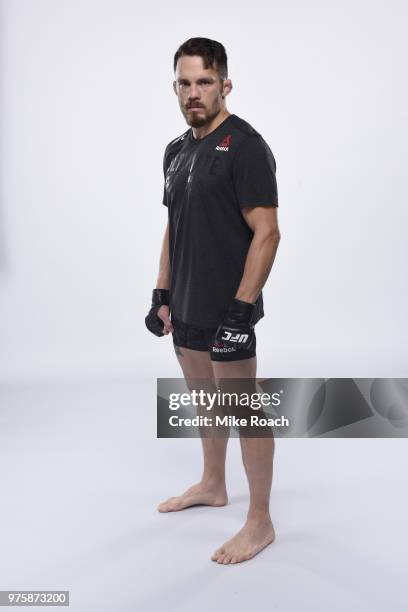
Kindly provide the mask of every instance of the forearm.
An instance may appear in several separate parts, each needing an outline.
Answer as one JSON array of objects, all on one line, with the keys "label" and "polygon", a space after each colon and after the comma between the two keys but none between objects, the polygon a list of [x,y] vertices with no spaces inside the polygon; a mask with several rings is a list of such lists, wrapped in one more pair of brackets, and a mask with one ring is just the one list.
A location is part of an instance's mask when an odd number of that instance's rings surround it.
[{"label": "forearm", "polygon": [[156,288],[166,289],[170,289],[171,269],[170,265],[169,248],[169,229],[167,224],[163,239],[161,251],[159,265],[159,271],[156,286]]},{"label": "forearm", "polygon": [[267,280],[275,258],[280,239],[279,232],[267,232],[260,230],[255,232],[249,249],[247,255],[243,275],[235,297],[243,301],[253,303],[255,302]]}]

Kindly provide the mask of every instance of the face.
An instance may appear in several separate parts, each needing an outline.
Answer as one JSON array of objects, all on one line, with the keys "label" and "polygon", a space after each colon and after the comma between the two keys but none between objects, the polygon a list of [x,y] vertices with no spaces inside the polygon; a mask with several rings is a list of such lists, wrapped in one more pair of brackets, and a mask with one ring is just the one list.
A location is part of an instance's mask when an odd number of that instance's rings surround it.
[{"label": "face", "polygon": [[203,60],[201,56],[182,56],[178,59],[173,87],[178,99],[181,111],[189,125],[193,127],[201,127],[212,121],[225,107],[225,103],[222,95],[227,96],[232,87],[231,81],[228,79],[222,80],[218,72],[214,68],[205,69],[203,65]]}]

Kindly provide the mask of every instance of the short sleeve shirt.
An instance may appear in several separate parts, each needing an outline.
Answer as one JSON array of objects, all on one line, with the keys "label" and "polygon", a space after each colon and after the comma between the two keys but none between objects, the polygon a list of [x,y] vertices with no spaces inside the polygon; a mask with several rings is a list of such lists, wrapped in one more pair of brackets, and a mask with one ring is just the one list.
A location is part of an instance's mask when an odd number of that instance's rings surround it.
[{"label": "short sleeve shirt", "polygon": [[[271,150],[261,135],[248,123],[232,113],[217,128],[201,139],[195,139],[191,128],[167,145],[162,162],[165,180],[163,202],[168,207],[169,227],[169,250],[171,271],[170,310],[175,317],[188,324],[208,328],[217,328],[225,315],[242,279],[246,257],[253,235],[242,214],[242,208],[258,205],[278,207],[278,196],[276,179],[276,163]],[[257,321],[264,315],[262,292],[257,301]]]}]

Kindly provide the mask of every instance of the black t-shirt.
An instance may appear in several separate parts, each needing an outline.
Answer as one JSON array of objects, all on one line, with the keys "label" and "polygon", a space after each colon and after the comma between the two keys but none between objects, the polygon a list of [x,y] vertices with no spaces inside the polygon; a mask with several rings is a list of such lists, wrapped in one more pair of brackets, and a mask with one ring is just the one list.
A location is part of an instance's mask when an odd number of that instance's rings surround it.
[{"label": "black t-shirt", "polygon": [[[253,235],[240,210],[247,206],[278,206],[275,159],[268,145],[259,133],[248,123],[232,113],[214,130],[202,139],[195,139],[191,128],[169,143],[165,150],[163,164],[165,180],[163,204],[168,206],[169,224],[169,248],[171,271],[170,310],[175,317],[188,324],[209,328],[218,327],[239,287],[243,274],[246,257]],[[264,315],[262,293],[257,300],[257,321]]]}]

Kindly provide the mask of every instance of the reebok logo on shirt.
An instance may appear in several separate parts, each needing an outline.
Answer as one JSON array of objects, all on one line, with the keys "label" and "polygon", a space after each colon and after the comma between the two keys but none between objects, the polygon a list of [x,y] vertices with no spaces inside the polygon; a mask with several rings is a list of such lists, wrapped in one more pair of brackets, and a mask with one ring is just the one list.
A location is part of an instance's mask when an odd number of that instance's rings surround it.
[{"label": "reebok logo on shirt", "polygon": [[226,135],[219,145],[216,146],[215,149],[221,151],[228,151],[229,149],[231,139],[231,135]]}]

